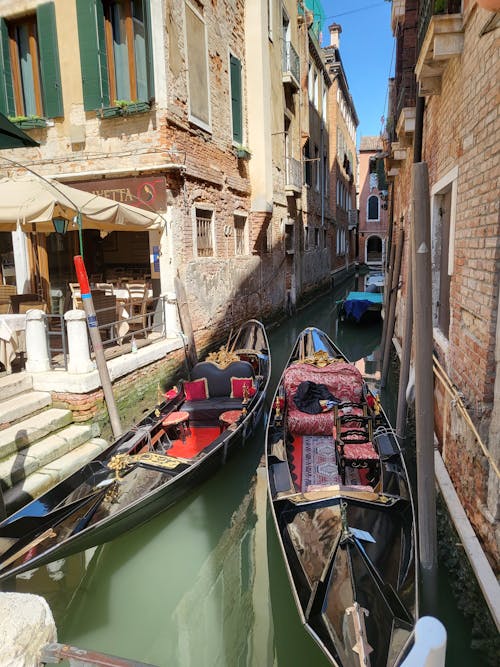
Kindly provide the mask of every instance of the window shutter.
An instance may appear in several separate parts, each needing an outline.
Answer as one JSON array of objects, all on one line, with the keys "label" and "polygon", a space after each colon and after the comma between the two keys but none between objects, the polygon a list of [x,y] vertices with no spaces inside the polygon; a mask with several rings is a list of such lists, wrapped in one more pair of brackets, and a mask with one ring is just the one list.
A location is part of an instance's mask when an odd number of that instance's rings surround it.
[{"label": "window shutter", "polygon": [[8,30],[7,25],[4,19],[0,17],[0,111],[9,116],[15,116],[16,112],[13,90],[10,58]]},{"label": "window shutter", "polygon": [[242,108],[241,61],[232,55],[230,57],[230,72],[231,94],[232,114],[233,136],[233,140],[241,144],[243,139],[242,122]]},{"label": "window shutter", "polygon": [[76,6],[77,10],[78,32],[80,49],[80,61],[83,87],[84,107],[86,111],[93,110],[109,106],[109,88],[104,29],[104,16],[102,0],[77,0]]},{"label": "window shutter", "polygon": [[153,100],[155,96],[154,73],[153,43],[152,38],[151,4],[150,4],[151,0],[143,0],[143,9],[146,28],[146,50],[148,85],[149,102]]},{"label": "window shutter", "polygon": [[45,117],[51,118],[64,116],[59,62],[57,32],[56,27],[54,2],[50,2],[37,7],[36,12],[39,50],[40,56],[40,67],[42,82],[43,108]]}]

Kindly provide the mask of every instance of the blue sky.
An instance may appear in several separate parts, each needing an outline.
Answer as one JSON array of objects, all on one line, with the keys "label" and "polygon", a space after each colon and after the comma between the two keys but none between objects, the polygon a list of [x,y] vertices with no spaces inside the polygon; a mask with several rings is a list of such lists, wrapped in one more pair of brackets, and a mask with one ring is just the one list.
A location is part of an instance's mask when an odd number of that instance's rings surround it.
[{"label": "blue sky", "polygon": [[330,37],[328,27],[333,23],[339,23],[343,29],[340,38],[340,51],[350,90],[360,122],[358,127],[357,138],[368,135],[379,135],[381,128],[381,116],[387,116],[387,80],[394,72],[394,41],[390,25],[391,11],[391,3],[383,0],[322,0],[325,17],[323,28],[323,45],[329,44]]}]

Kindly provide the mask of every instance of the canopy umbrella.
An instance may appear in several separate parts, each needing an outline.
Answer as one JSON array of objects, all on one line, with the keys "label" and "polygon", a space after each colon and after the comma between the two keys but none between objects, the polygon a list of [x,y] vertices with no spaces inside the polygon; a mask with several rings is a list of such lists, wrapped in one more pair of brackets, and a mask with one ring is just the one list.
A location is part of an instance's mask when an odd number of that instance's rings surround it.
[{"label": "canopy umbrella", "polygon": [[26,134],[14,124],[4,115],[0,112],[0,150],[17,148],[22,147],[34,147],[39,146],[39,143]]},{"label": "canopy umbrella", "polygon": [[0,231],[16,230],[18,222],[24,231],[50,232],[54,230],[53,218],[63,218],[74,223],[74,228],[93,229],[108,231],[142,231],[161,228],[162,217],[156,213],[86,192],[52,180],[31,175],[25,177],[0,179]]}]

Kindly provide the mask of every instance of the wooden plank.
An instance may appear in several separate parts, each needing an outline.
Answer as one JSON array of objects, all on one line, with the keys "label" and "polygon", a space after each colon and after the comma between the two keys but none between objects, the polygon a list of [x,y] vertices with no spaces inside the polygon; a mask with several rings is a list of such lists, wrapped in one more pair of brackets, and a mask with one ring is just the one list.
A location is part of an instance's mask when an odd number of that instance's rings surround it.
[{"label": "wooden plank", "polygon": [[185,287],[179,277],[177,275],[174,280],[174,285],[181,326],[183,332],[187,339],[186,350],[186,358],[189,366],[189,370],[197,363],[197,354],[194,336]]}]

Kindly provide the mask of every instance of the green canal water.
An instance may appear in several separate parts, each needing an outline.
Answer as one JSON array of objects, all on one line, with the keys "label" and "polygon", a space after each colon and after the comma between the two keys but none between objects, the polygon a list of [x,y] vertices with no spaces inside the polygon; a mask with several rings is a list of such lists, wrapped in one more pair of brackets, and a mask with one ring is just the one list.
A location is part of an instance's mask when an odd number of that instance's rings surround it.
[{"label": "green canal water", "polygon": [[[284,570],[281,555],[267,507],[265,475],[259,465],[263,453],[264,429],[262,424],[253,439],[216,475],[176,506],[110,543],[20,576],[15,583],[15,590],[43,595],[51,606],[58,628],[59,641],[83,648],[97,650],[163,667],[323,667],[329,663],[300,624]],[[273,370],[270,397],[273,392],[298,333],[307,325],[317,325],[335,339],[352,361],[358,361],[371,382],[378,383],[377,354],[382,328],[378,323],[362,328],[338,323],[337,302],[351,285],[322,297],[269,332]],[[457,609],[449,590],[449,583],[444,573],[440,578],[439,616],[448,630],[447,665],[483,667],[482,659],[470,648],[471,630]],[[393,411],[393,393],[389,388],[382,400],[390,416]]]}]

